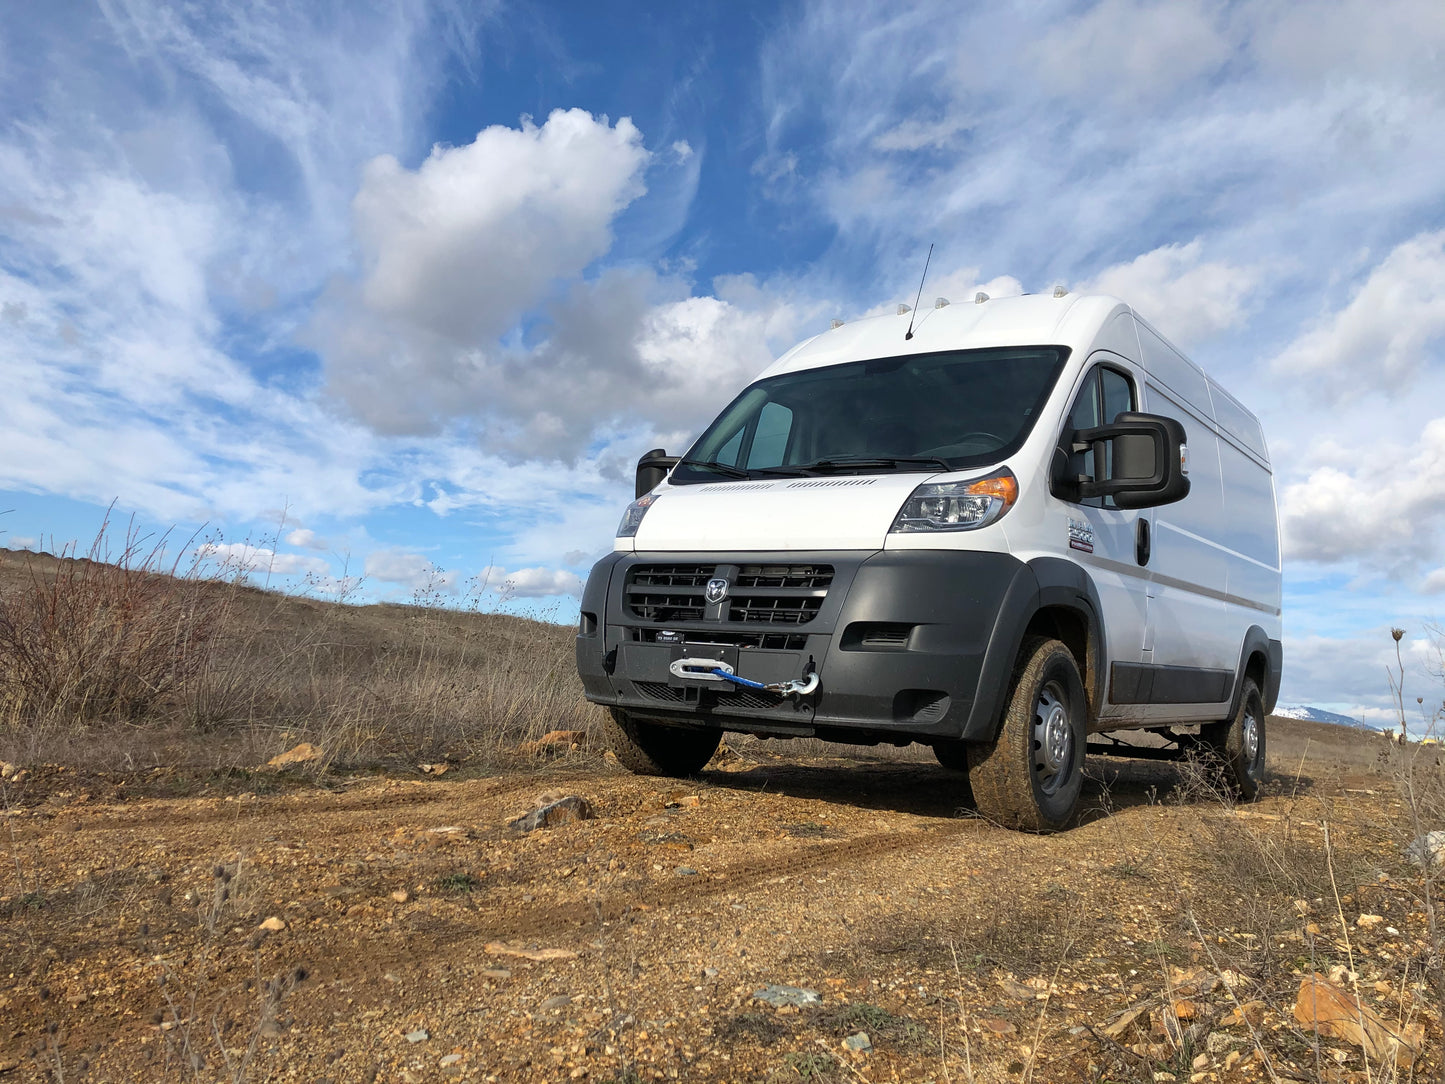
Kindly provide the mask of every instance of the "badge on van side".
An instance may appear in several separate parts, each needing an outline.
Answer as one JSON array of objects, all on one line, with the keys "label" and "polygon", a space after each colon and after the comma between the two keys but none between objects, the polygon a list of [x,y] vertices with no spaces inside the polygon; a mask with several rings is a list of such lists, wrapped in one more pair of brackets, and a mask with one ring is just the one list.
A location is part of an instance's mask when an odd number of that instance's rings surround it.
[{"label": "badge on van side", "polygon": [[1090,524],[1069,518],[1068,522],[1069,544],[1070,548],[1089,553],[1094,552],[1094,530]]}]

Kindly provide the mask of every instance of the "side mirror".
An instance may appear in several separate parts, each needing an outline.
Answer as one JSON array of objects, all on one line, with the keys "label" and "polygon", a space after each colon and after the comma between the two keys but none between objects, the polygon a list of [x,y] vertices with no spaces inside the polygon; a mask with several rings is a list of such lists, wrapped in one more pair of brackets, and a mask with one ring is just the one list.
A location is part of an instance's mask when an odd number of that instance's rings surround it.
[{"label": "side mirror", "polygon": [[1187,475],[1187,438],[1183,427],[1176,419],[1144,413],[1121,412],[1112,424],[1076,431],[1072,438],[1073,451],[1081,452],[1094,448],[1095,476],[1078,478],[1077,495],[1083,498],[1110,496],[1119,509],[1139,509],[1172,503],[1183,499],[1190,492],[1190,481]]},{"label": "side mirror", "polygon": [[664,449],[653,449],[644,454],[639,460],[636,471],[635,496],[639,498],[648,493],[662,481],[679,460],[678,456],[669,456]]}]

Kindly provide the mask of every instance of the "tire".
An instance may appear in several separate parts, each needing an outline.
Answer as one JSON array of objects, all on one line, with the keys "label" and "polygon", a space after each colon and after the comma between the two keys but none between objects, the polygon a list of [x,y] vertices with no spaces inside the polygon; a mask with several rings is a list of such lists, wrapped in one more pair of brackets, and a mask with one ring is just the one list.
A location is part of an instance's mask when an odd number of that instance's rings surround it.
[{"label": "tire", "polygon": [[956,773],[961,777],[961,799],[966,806],[975,807],[975,802],[969,775],[970,771],[968,745],[964,742],[953,740],[940,740],[933,744],[933,752],[940,765],[951,772]]},{"label": "tire", "polygon": [[1238,710],[1232,719],[1200,727],[1200,741],[1221,765],[1226,782],[1240,799],[1248,801],[1256,798],[1265,776],[1265,765],[1267,749],[1264,705],[1258,685],[1252,677],[1246,677],[1243,682]]},{"label": "tire", "polygon": [[620,763],[634,774],[679,777],[695,774],[714,756],[722,738],[722,730],[704,730],[673,727],[636,720],[623,711],[612,709],[603,725],[608,744]]},{"label": "tire", "polygon": [[979,812],[1004,827],[1045,833],[1062,829],[1072,818],[1082,789],[1086,734],[1086,699],[1077,664],[1069,649],[1056,639],[1028,638],[1021,648],[997,740],[969,746],[970,779]]}]

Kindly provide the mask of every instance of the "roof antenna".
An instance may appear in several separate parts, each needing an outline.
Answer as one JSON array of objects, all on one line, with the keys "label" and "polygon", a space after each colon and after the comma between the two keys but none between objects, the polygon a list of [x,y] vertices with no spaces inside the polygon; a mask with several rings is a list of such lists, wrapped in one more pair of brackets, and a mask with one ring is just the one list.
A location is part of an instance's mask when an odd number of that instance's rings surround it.
[{"label": "roof antenna", "polygon": [[905,335],[905,340],[911,340],[913,337],[913,325],[917,310],[918,303],[921,298],[921,294],[934,245],[931,243],[925,263],[925,267],[920,282],[908,329]]}]

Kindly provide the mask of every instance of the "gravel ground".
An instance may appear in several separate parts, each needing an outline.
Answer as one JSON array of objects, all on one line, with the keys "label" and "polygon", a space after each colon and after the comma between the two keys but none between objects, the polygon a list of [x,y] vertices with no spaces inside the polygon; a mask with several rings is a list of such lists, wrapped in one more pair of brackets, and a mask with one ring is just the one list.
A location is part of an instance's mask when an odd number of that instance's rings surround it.
[{"label": "gravel ground", "polygon": [[[1030,836],[994,828],[962,805],[957,777],[926,763],[776,757],[752,742],[691,781],[634,778],[603,761],[572,758],[502,776],[333,777],[326,788],[267,776],[215,781],[166,798],[164,776],[102,776],[39,766],[7,784],[0,836],[0,1081],[300,1080],[305,1081],[860,1081],[1349,1080],[1436,1079],[1442,1045],[1439,1011],[1421,977],[1429,956],[1409,865],[1401,858],[1394,785],[1358,749],[1369,737],[1302,730],[1281,735],[1277,774],[1262,802],[1233,810],[1175,765],[1093,760],[1081,823],[1059,836]],[[1387,1050],[1301,1024],[1294,1013],[1301,981],[1317,973],[1352,995],[1404,1040]],[[509,821],[565,796],[578,796],[550,826],[522,834]]]}]

